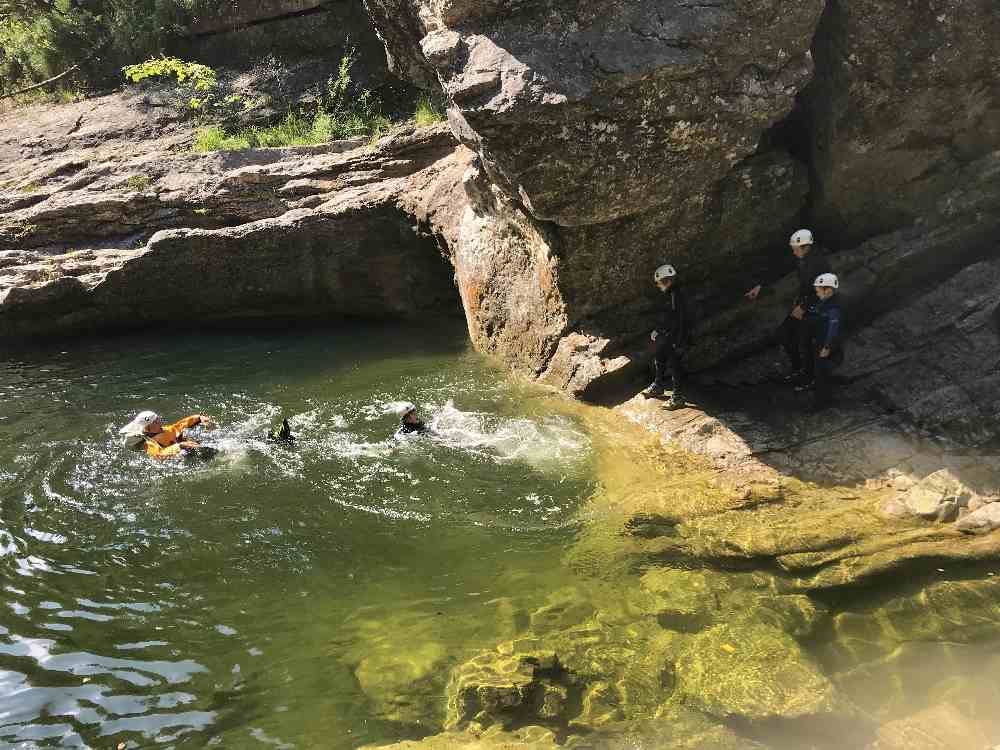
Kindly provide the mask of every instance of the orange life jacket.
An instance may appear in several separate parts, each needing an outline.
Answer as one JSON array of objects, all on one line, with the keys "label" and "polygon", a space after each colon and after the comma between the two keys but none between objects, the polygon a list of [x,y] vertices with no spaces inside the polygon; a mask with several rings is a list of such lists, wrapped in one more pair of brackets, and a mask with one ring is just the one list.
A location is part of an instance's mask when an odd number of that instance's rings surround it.
[{"label": "orange life jacket", "polygon": [[148,456],[159,459],[174,457],[181,454],[181,449],[178,443],[183,440],[183,431],[199,424],[201,420],[199,415],[194,415],[183,418],[172,424],[164,425],[161,432],[154,435],[145,434],[144,449]]}]

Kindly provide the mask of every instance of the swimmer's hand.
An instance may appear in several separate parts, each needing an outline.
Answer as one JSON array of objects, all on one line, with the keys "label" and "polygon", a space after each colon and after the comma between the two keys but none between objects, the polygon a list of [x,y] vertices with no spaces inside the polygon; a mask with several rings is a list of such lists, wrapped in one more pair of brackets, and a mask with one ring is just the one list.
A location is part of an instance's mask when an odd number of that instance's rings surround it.
[{"label": "swimmer's hand", "polygon": [[191,440],[183,440],[178,443],[179,448],[182,450],[187,450],[196,449],[201,446],[196,442]]}]

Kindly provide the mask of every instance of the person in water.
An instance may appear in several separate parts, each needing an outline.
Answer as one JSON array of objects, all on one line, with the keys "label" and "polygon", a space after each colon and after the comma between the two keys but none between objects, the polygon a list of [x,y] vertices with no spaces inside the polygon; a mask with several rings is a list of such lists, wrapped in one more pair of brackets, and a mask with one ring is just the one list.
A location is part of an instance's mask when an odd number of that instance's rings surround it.
[{"label": "person in water", "polygon": [[185,438],[184,431],[199,426],[213,430],[216,424],[209,418],[203,415],[192,415],[165,426],[158,415],[152,411],[142,411],[131,422],[119,431],[124,437],[124,445],[133,450],[142,450],[151,457],[159,459],[171,458],[185,455],[191,451],[199,451],[201,447],[198,442]]},{"label": "person in water", "polygon": [[424,433],[427,429],[425,423],[419,419],[417,412],[417,407],[412,403],[406,402],[399,408],[398,412],[401,416],[401,420],[399,428],[397,434]]},{"label": "person in water", "polygon": [[287,417],[283,417],[281,425],[272,429],[268,434],[268,439],[273,442],[279,442],[289,444],[294,442],[295,438],[292,434],[290,425]]}]

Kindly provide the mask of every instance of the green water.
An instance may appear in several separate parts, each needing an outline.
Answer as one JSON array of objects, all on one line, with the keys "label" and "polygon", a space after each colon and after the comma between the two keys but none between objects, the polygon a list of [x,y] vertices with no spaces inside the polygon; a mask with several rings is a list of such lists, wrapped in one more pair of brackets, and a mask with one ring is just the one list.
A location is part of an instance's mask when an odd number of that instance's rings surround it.
[{"label": "green water", "polygon": [[[463,329],[431,330],[358,326],[318,332],[223,333],[123,338],[10,355],[0,369],[0,744],[27,747],[141,747],[345,747],[427,733],[440,723],[442,682],[450,665],[506,635],[526,610],[563,582],[558,556],[574,536],[573,513],[591,490],[590,444],[580,425],[547,409],[545,399],[514,384],[466,347]],[[221,453],[210,463],[156,462],[121,448],[116,430],[148,407],[170,419],[201,412],[219,419],[219,431],[201,436]],[[416,402],[436,432],[428,437],[394,439],[393,403],[404,399]],[[299,441],[289,449],[259,439],[281,414],[289,414]]]},{"label": "green water", "polygon": [[[692,662],[686,650],[709,621],[736,623],[726,647],[736,664],[757,645],[739,635],[760,607],[745,597],[754,576],[780,590],[774,570],[710,573],[723,599],[697,588],[700,562],[655,553],[665,526],[649,536],[624,533],[636,509],[682,514],[715,507],[723,491],[698,459],[662,449],[657,440],[607,411],[574,406],[512,381],[487,360],[469,351],[463,328],[357,325],[329,330],[138,336],[42,347],[8,354],[0,366],[0,748],[10,748],[348,748],[437,733],[444,722],[444,688],[455,666],[511,638],[540,637],[592,684],[605,680],[622,689],[621,716],[642,723],[671,699],[662,664]],[[1000,740],[996,589],[943,589],[928,599],[900,583],[884,590],[817,598],[822,612],[811,635],[797,635],[805,654],[856,710],[849,739],[821,716],[732,726],[773,750],[863,750],[880,724],[944,703],[987,723]],[[121,448],[117,429],[148,407],[170,419],[201,412],[218,418],[220,430],[194,435],[220,451],[212,461],[154,461]],[[685,611],[686,623],[660,617],[642,587],[642,574],[667,565],[682,571],[662,593],[669,612]],[[414,400],[433,429],[429,435],[396,438],[395,404]],[[681,737],[727,721],[684,711],[673,725]],[[299,438],[292,448],[261,439],[286,414]],[[771,690],[766,677],[749,675],[760,692]],[[655,750],[656,740],[636,740],[636,750]],[[883,599],[915,595],[885,608]]]}]

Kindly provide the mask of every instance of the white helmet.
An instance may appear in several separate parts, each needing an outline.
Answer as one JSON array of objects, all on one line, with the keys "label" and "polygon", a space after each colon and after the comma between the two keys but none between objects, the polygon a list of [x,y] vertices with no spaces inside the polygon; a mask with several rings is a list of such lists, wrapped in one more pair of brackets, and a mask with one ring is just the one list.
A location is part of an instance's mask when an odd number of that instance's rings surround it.
[{"label": "white helmet", "polygon": [[404,417],[417,409],[416,405],[410,402],[401,402],[395,406],[395,411],[398,416]]},{"label": "white helmet", "polygon": [[829,287],[835,289],[839,289],[839,281],[837,275],[830,273],[825,273],[820,275],[815,279],[814,286],[819,287]]},{"label": "white helmet", "polygon": [[674,267],[668,264],[664,264],[657,268],[654,274],[654,281],[658,282],[664,279],[674,277],[677,275]]},{"label": "white helmet", "polygon": [[145,428],[157,421],[159,417],[155,412],[146,410],[141,412],[127,425],[119,430],[119,433],[124,435],[141,434],[144,432]]},{"label": "white helmet", "polygon": [[793,233],[788,243],[793,247],[800,247],[813,244],[814,240],[812,232],[807,229],[801,229]]}]

